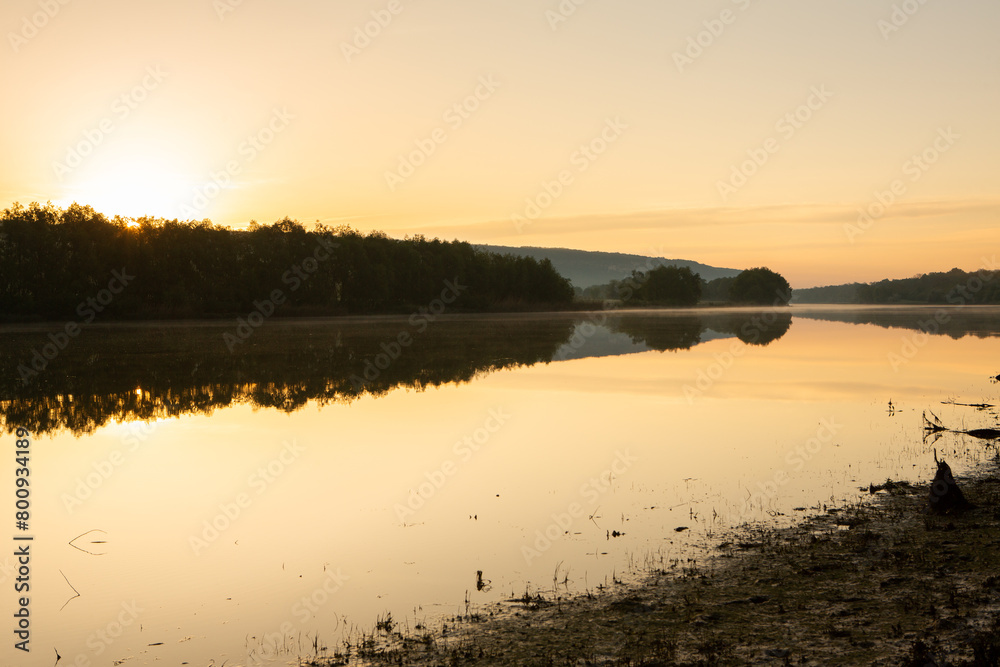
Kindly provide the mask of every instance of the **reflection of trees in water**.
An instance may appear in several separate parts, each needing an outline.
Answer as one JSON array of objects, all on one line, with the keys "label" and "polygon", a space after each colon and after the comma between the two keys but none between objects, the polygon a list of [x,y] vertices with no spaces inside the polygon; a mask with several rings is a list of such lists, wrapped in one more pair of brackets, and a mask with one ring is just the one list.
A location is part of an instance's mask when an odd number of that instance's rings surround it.
[{"label": "reflection of trees in water", "polygon": [[[560,347],[570,339],[578,322],[595,320],[591,315],[557,315],[440,319],[422,332],[404,319],[379,318],[289,322],[271,321],[230,354],[221,338],[232,326],[220,323],[89,327],[26,386],[21,381],[17,365],[30,362],[32,351],[47,343],[49,328],[0,334],[0,418],[8,432],[20,425],[41,434],[64,428],[81,435],[112,421],[150,420],[192,413],[205,414],[236,403],[291,412],[314,400],[321,404],[352,401],[362,394],[383,395],[397,388],[422,389],[452,382],[466,382],[501,369],[551,361]],[[793,316],[934,331],[926,324],[942,312],[932,309],[873,311],[804,312],[773,310],[728,310],[675,313],[605,313],[608,328],[657,350],[686,350],[701,343],[707,330],[734,336],[748,344],[766,345],[786,334]],[[953,337],[998,335],[998,310],[951,310],[939,331]],[[395,352],[392,345],[404,331],[412,341]],[[386,365],[390,353],[397,357]]]},{"label": "reflection of trees in water", "polygon": [[[422,389],[452,382],[465,382],[501,369],[550,361],[574,331],[575,316],[548,317],[509,317],[442,319],[423,330],[401,319],[331,320],[320,322],[270,322],[230,353],[221,336],[232,328],[222,323],[90,327],[26,385],[21,381],[17,366],[30,363],[32,351],[47,343],[47,330],[3,334],[7,354],[0,358],[0,411],[7,431],[22,425],[39,434],[65,428],[76,434],[87,433],[111,421],[145,421],[190,413],[209,414],[220,408],[239,403],[291,412],[314,400],[320,404],[351,401],[364,393],[380,396],[398,388]],[[749,318],[741,314],[657,316],[625,315],[611,319],[608,326],[658,350],[688,349],[699,343],[706,328],[743,336]],[[786,325],[763,338],[765,342],[781,336]],[[399,345],[400,333],[408,334],[409,345]]]},{"label": "reflection of trees in water", "polygon": [[679,315],[652,319],[641,315],[623,315],[623,316],[609,319],[608,325],[611,329],[628,335],[634,344],[644,344],[653,349],[662,351],[690,349],[701,342],[701,336],[705,329],[700,318],[696,316]]},{"label": "reflection of trees in water", "polygon": [[782,337],[791,326],[791,313],[782,311],[769,310],[765,311],[734,311],[681,314],[656,317],[640,315],[625,315],[609,320],[609,325],[612,329],[627,334],[634,343],[643,343],[659,351],[689,349],[702,342],[704,333],[708,330],[735,336],[745,343],[755,345],[766,345]]},{"label": "reflection of trees in water", "polygon": [[941,334],[956,339],[969,335],[984,338],[1000,335],[1000,311],[995,307],[966,306],[962,307],[901,307],[849,309],[835,308],[827,310],[810,310],[808,306],[798,306],[795,310],[795,317],[856,324],[870,324],[885,328],[898,328],[934,334]]},{"label": "reflection of trees in water", "polygon": [[[573,330],[572,319],[486,318],[437,321],[422,332],[404,320],[392,319],[287,323],[271,322],[229,353],[221,337],[231,329],[219,324],[184,326],[175,324],[96,328],[84,332],[25,387],[18,373],[18,364],[30,363],[33,349],[47,342],[45,332],[4,333],[4,345],[11,352],[0,358],[0,409],[7,431],[22,425],[37,434],[66,428],[80,435],[112,421],[148,420],[192,413],[206,414],[235,403],[293,412],[312,400],[320,403],[349,402],[363,394],[383,395],[396,388],[422,389],[452,382],[463,382],[502,369],[548,361]],[[409,345],[392,346],[402,331],[410,334]]]},{"label": "reflection of trees in water", "polygon": [[792,316],[788,311],[767,310],[759,312],[743,312],[720,314],[717,318],[717,322],[707,324],[710,328],[725,333],[732,333],[744,343],[763,346],[780,339],[791,328]]}]

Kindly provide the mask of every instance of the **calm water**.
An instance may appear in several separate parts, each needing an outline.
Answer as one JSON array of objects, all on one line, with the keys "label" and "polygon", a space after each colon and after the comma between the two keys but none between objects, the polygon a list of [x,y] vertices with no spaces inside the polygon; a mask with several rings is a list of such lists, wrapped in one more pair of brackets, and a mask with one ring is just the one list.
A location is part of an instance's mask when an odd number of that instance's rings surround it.
[{"label": "calm water", "polygon": [[[961,473],[997,452],[982,442],[951,433],[932,443],[922,441],[921,412],[930,409],[955,429],[996,425],[997,412],[941,403],[997,403],[1000,366],[1000,309],[852,309],[795,307],[792,315],[735,311],[445,318],[426,327],[405,317],[269,323],[230,352],[222,338],[229,324],[91,327],[24,384],[18,374],[57,326],[0,328],[5,499],[3,516],[13,517],[13,427],[31,428],[31,654],[13,650],[14,558],[2,559],[3,665],[59,665],[152,664],[286,664],[312,652],[312,637],[332,647],[388,614],[402,623],[436,625],[442,616],[529,592],[585,592],[642,570],[698,555],[724,528],[750,521],[785,522],[860,497],[859,487],[888,479],[928,480],[935,448]],[[0,536],[13,550],[14,519]]]}]

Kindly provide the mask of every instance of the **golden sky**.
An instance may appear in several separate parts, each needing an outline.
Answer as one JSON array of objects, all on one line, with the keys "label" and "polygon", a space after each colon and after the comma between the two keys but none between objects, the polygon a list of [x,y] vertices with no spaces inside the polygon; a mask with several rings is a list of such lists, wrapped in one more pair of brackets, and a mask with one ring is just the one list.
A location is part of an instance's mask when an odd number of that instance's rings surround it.
[{"label": "golden sky", "polygon": [[0,79],[7,94],[0,146],[0,205],[30,201],[88,204],[109,215],[204,219],[235,226],[285,217],[387,231],[510,245],[552,246],[651,254],[737,268],[766,265],[788,277],[794,287],[895,277],[951,268],[977,269],[998,252],[1000,139],[1000,5],[993,0],[865,0],[668,2],[661,0],[92,0],[6,0],[0,9]]}]

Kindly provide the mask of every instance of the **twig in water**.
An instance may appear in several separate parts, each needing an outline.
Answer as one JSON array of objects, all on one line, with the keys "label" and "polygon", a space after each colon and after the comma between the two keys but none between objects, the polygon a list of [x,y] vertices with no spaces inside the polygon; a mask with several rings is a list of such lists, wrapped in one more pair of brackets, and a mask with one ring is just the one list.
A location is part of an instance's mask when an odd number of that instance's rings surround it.
[{"label": "twig in water", "polygon": [[[107,553],[95,553],[77,546],[74,542],[84,536],[97,532],[107,535],[106,531],[99,529],[94,529],[81,534],[70,540],[68,544],[74,548],[90,555],[96,556],[105,555]],[[90,541],[90,544],[106,544],[106,540]]]},{"label": "twig in water", "polygon": [[[64,579],[69,586],[74,591],[75,595],[68,599],[60,609],[60,612],[66,606],[74,599],[82,596],[69,581],[65,574],[60,570],[60,574],[64,577]],[[57,651],[57,664],[59,659],[59,655]]]},{"label": "twig in water", "polygon": [[589,521],[590,520],[595,523],[596,526],[600,529],[602,528],[597,523],[595,519],[595,516],[597,516],[597,513],[600,508],[600,506],[599,505],[589,517]]},{"label": "twig in water", "polygon": [[942,404],[955,405],[955,406],[970,407],[976,408],[982,410],[995,407],[994,405],[982,403],[978,404],[959,403],[954,401],[942,401]]}]

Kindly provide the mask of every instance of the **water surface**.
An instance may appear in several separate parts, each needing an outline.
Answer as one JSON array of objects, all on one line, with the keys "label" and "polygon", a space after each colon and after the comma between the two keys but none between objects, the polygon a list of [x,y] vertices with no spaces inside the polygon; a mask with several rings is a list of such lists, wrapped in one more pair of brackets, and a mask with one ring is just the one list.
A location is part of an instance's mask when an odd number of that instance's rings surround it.
[{"label": "water surface", "polygon": [[[32,429],[32,653],[26,656],[3,645],[3,664],[52,665],[57,650],[65,664],[282,664],[311,653],[314,636],[331,648],[388,615],[409,625],[436,625],[444,615],[530,592],[584,593],[651,566],[669,568],[718,538],[726,528],[748,521],[786,522],[858,498],[869,483],[892,479],[927,480],[935,449],[960,473],[996,453],[986,443],[953,433],[925,443],[920,414],[928,408],[955,429],[997,425],[996,412],[947,403],[997,403],[1000,310],[794,308],[785,311],[609,312],[563,315],[445,317],[423,329],[403,317],[270,322],[231,352],[222,340],[229,323],[115,325],[87,330],[25,385],[17,372],[56,326],[8,327],[0,331],[3,354],[0,409],[10,453],[17,425]],[[14,610],[12,559],[7,557],[0,607],[9,620]],[[925,334],[935,315],[942,326]]]}]

